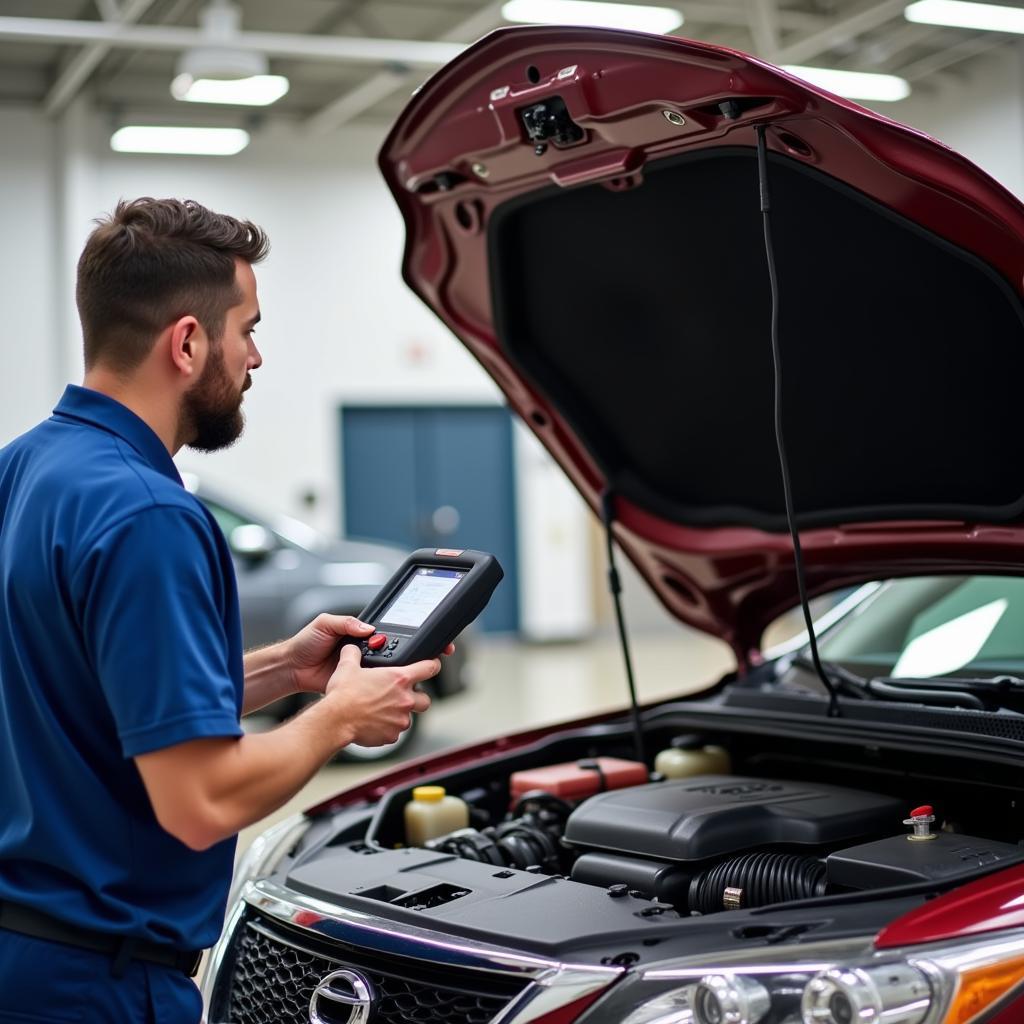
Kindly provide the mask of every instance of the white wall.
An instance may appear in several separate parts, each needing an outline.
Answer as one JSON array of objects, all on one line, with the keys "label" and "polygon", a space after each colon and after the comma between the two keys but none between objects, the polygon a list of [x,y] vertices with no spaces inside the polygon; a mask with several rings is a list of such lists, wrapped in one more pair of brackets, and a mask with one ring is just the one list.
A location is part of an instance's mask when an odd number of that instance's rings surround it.
[{"label": "white wall", "polygon": [[56,135],[54,126],[27,109],[0,109],[0,318],[0,444],[25,430],[49,412],[58,396],[58,336],[53,283],[57,217],[53,202]]}]

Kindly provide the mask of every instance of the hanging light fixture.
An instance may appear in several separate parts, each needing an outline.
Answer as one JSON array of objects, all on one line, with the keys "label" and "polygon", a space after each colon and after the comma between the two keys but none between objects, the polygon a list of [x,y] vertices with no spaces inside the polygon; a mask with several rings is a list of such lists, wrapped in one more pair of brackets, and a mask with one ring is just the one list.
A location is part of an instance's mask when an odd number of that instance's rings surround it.
[{"label": "hanging light fixture", "polygon": [[232,37],[239,32],[241,21],[241,8],[231,0],[211,0],[199,13],[200,27],[209,40],[208,44],[185,51],[179,59],[175,77],[171,84],[171,93],[176,99],[185,101],[257,106],[272,104],[288,92],[289,84],[287,77],[268,74],[268,60],[264,54],[241,50],[232,46]]}]

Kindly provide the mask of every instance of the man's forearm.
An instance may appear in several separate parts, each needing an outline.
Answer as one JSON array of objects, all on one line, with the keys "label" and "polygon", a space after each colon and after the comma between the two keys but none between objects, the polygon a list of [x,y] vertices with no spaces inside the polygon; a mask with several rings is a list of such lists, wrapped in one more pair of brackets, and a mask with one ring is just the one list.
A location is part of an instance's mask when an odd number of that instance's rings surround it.
[{"label": "man's forearm", "polygon": [[351,741],[352,735],[335,708],[314,706],[273,731],[244,736],[225,753],[209,795],[216,804],[221,824],[221,837],[229,836],[260,820],[277,809],[299,791],[337,750]]},{"label": "man's forearm", "polygon": [[247,714],[295,692],[294,679],[288,655],[288,641],[282,642],[247,652],[244,658],[244,689],[242,715]]},{"label": "man's forearm", "polygon": [[[440,669],[439,660],[431,659],[400,667],[362,668],[359,650],[355,646],[344,648],[322,699],[288,722],[267,733],[227,737],[200,737],[134,757],[158,822],[172,835],[196,850],[206,848],[264,817],[291,798],[336,750],[355,741],[370,746],[393,742],[410,724],[412,714],[427,711],[430,697],[415,690],[415,685],[435,676]],[[272,667],[280,662],[269,652],[263,652],[254,666],[272,677]]]},{"label": "man's forearm", "polygon": [[271,732],[245,735],[238,739],[198,739],[177,747],[136,758],[156,814],[163,828],[194,849],[205,849],[267,816],[296,794],[338,748],[352,741],[353,732],[336,700],[323,701]]}]

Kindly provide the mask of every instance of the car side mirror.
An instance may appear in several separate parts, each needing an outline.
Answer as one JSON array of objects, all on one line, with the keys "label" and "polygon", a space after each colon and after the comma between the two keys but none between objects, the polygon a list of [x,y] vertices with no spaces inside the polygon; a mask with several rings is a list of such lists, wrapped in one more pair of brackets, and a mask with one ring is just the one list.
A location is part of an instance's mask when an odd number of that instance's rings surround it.
[{"label": "car side mirror", "polygon": [[271,531],[258,524],[247,524],[239,526],[232,530],[228,540],[232,553],[253,566],[266,559],[277,547],[276,539]]}]

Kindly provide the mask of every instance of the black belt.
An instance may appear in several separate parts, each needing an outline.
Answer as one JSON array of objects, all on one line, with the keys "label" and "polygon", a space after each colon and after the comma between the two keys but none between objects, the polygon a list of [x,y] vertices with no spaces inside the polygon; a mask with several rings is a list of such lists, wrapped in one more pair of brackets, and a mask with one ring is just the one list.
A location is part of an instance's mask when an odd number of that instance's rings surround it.
[{"label": "black belt", "polygon": [[197,974],[203,950],[179,951],[163,945],[129,937],[122,937],[78,927],[28,907],[0,900],[0,928],[36,938],[65,944],[112,956],[112,973],[114,977],[122,977],[130,960],[136,959],[174,968],[193,978]]}]

